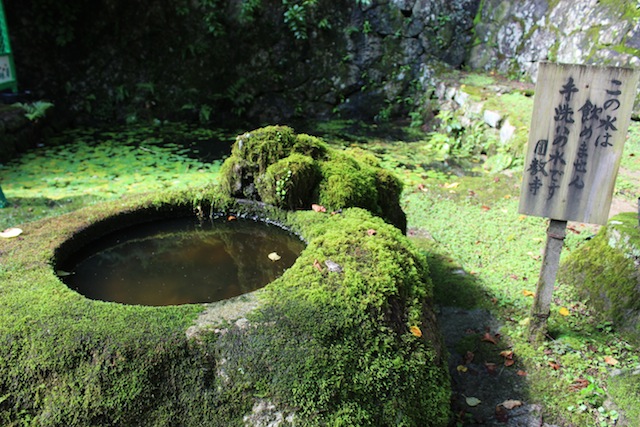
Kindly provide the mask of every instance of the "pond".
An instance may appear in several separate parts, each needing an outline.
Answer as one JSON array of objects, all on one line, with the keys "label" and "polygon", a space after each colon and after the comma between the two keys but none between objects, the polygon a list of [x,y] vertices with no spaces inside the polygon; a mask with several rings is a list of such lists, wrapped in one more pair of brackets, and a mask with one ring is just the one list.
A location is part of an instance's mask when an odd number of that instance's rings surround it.
[{"label": "pond", "polygon": [[139,225],[120,230],[100,239],[58,264],[58,273],[67,286],[91,299],[131,304],[157,306],[213,302],[227,299],[257,290],[274,280],[293,264],[304,248],[304,242],[295,235],[275,225],[258,221],[226,217],[200,222],[193,218],[170,219]]}]

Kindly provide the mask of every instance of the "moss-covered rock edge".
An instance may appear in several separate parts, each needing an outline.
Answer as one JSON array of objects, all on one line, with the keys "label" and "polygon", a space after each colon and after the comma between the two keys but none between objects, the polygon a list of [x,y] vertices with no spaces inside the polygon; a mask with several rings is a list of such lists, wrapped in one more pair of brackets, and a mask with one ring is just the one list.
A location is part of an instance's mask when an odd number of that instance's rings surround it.
[{"label": "moss-covered rock edge", "polygon": [[[0,406],[0,420],[7,426],[26,422],[41,425],[243,425],[256,417],[276,417],[277,413],[293,415],[296,425],[446,425],[449,415],[449,381],[431,304],[431,287],[426,262],[398,230],[361,209],[347,209],[337,216],[310,211],[286,212],[263,205],[210,195],[210,188],[187,192],[139,197],[92,206],[70,214],[23,225],[24,235],[2,243],[0,274]],[[223,319],[193,332],[194,320],[205,311],[202,305],[159,307],[132,306],[89,300],[68,289],[55,274],[52,262],[61,252],[80,247],[87,240],[128,221],[149,220],[168,215],[182,215],[192,212],[203,215],[217,212],[260,218],[280,223],[305,237],[309,244],[297,262],[285,275],[259,292],[260,307],[247,313],[247,322],[233,323]],[[323,262],[330,259],[342,266],[342,273],[328,271]]]}]

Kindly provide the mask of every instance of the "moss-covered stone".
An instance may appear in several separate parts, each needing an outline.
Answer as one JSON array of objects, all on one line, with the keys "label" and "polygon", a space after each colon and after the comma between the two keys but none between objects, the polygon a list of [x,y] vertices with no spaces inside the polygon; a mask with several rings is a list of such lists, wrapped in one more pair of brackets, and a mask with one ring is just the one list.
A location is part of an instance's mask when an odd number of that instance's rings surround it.
[{"label": "moss-covered stone", "polygon": [[406,228],[406,218],[400,206],[402,182],[389,171],[382,169],[377,158],[358,149],[340,150],[330,147],[320,138],[304,134],[295,134],[291,128],[284,126],[269,126],[240,135],[233,146],[232,154],[223,164],[220,174],[220,187],[223,194],[265,202],[281,208],[293,210],[310,208],[314,202],[331,211],[352,207],[364,208],[399,228],[404,232]]},{"label": "moss-covered stone", "polygon": [[260,199],[266,203],[282,208],[286,208],[298,206],[310,206],[317,197],[314,193],[321,178],[321,172],[318,163],[311,157],[297,153],[293,154],[268,166],[264,174],[259,177],[256,186]]},{"label": "moss-covered stone", "polygon": [[[65,215],[23,225],[24,233],[19,238],[3,242],[0,287],[3,307],[0,313],[0,422],[4,425],[80,426],[91,425],[221,425],[230,426],[259,425],[279,413],[297,425],[420,426],[446,426],[449,414],[449,381],[443,349],[431,303],[432,289],[427,262],[399,230],[360,208],[347,209],[336,215],[311,211],[284,211],[257,203],[240,202],[203,189],[192,192],[132,198],[93,206]],[[191,305],[160,307],[131,306],[90,300],[66,287],[54,273],[57,258],[114,229],[162,217],[195,213],[203,217],[209,212],[263,218],[278,222],[304,237],[309,244],[296,262],[283,276],[251,296],[251,303],[236,315],[215,315],[214,306]],[[339,264],[342,271],[328,271],[327,261]],[[196,322],[206,308],[206,320]]]},{"label": "moss-covered stone", "polygon": [[607,319],[611,320],[618,328],[627,333],[635,342],[640,342],[640,230],[636,213],[624,213],[616,216],[609,221],[608,225],[600,230],[596,237],[571,254],[563,263],[559,272],[559,281],[573,285],[583,296],[588,297],[592,306]]}]

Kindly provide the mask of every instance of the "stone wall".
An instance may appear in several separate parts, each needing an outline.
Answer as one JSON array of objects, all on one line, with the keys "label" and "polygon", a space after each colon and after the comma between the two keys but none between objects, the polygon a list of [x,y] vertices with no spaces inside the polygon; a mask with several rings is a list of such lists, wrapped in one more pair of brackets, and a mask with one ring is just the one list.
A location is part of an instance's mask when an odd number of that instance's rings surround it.
[{"label": "stone wall", "polygon": [[634,2],[618,0],[528,0],[524,1],[484,0],[475,24],[475,40],[469,51],[468,67],[478,70],[494,70],[517,77],[535,81],[537,73],[537,62],[546,60],[567,63],[594,64],[620,66],[640,66],[640,26],[639,13]]},{"label": "stone wall", "polygon": [[[70,0],[52,16],[49,3],[42,0],[4,0],[12,38],[21,86],[34,92],[36,97],[50,99],[73,120],[107,122],[158,119],[190,119],[228,121],[240,116],[264,124],[300,119],[338,117],[381,121],[421,110],[437,83],[456,69],[495,71],[519,79],[535,81],[538,61],[547,60],[571,63],[624,65],[640,65],[640,12],[634,2],[617,0],[373,0],[368,4],[354,0],[320,0],[300,15],[295,32],[287,22],[287,6],[281,0],[193,2],[186,1],[166,2],[111,0],[92,2]],[[49,27],[55,28],[58,35],[53,38]],[[246,10],[248,4],[258,5]]]}]

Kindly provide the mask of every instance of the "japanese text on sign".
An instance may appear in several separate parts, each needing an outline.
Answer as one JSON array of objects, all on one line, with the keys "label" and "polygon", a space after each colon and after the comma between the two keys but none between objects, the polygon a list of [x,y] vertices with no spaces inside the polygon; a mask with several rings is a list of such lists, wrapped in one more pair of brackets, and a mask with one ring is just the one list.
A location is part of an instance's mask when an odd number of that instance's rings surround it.
[{"label": "japanese text on sign", "polygon": [[622,68],[541,63],[536,87],[534,109],[529,138],[519,209],[521,213],[555,219],[597,223],[606,223],[614,185],[638,82],[639,71]]}]

